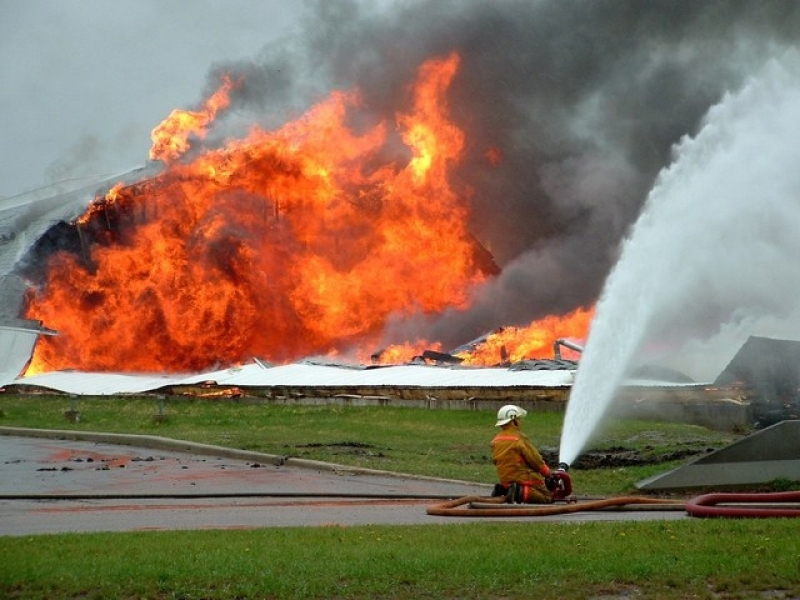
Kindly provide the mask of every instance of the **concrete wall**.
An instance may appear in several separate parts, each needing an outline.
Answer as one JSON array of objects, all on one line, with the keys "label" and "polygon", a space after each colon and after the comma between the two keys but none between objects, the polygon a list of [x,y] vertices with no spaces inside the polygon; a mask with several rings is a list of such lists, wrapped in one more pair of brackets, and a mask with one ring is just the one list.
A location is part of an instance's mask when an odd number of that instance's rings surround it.
[{"label": "concrete wall", "polygon": [[[496,411],[501,405],[513,403],[531,411],[565,411],[571,388],[447,388],[409,387],[403,388],[379,386],[367,388],[324,388],[295,386],[237,390],[236,401],[293,405],[396,406],[429,409]],[[629,387],[622,390],[616,399],[611,412],[612,416],[660,421],[690,423],[724,431],[745,431],[753,426],[752,407],[743,397],[742,390],[682,386],[677,388],[655,387]],[[173,394],[198,397],[210,396],[218,393],[201,387],[189,386],[170,390]]]},{"label": "concrete wall", "polygon": [[[418,408],[464,410],[488,410],[495,411],[502,405],[512,403],[533,411],[561,411],[565,409],[569,387],[551,388],[470,388],[392,387],[379,386],[364,388],[307,387],[293,386],[240,390],[239,401],[303,405],[323,405],[328,404],[358,406],[375,406],[386,405]],[[185,386],[170,389],[172,394],[199,397],[217,397],[216,392],[203,387]]]}]

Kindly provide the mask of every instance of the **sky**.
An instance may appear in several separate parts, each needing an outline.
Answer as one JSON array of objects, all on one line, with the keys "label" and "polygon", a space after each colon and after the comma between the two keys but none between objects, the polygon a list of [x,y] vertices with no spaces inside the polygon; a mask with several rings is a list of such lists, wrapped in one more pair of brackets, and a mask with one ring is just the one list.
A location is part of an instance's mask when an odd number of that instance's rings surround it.
[{"label": "sky", "polygon": [[211,0],[172,1],[146,0],[29,0],[0,2],[0,130],[4,139],[0,148],[0,197],[9,197],[64,178],[115,175],[143,165],[147,159],[151,130],[175,108],[194,105],[202,99],[208,73],[215,62],[254,57],[265,45],[296,30],[304,3],[278,0],[238,0],[234,3]]}]

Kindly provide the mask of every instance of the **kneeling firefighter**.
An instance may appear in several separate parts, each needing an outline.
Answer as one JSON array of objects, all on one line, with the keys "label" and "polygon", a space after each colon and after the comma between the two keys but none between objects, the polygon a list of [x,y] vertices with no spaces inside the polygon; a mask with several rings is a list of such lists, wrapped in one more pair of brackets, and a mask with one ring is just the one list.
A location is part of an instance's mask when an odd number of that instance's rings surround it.
[{"label": "kneeling firefighter", "polygon": [[496,485],[493,495],[498,496],[505,495],[507,503],[539,503],[548,504],[556,500],[565,498],[563,492],[570,493],[572,489],[564,490],[563,481],[570,482],[564,470],[553,474],[539,452],[526,435],[521,432],[520,420],[527,415],[527,411],[516,405],[505,405],[498,410],[496,427],[502,427],[491,443],[492,456],[500,483]]}]

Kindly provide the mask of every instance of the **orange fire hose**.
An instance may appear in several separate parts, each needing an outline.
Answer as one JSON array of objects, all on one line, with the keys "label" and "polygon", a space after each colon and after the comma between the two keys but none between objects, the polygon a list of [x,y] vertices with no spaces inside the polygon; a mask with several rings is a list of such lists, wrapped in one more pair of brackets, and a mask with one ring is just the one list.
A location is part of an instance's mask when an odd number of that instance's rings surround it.
[{"label": "orange fire hose", "polygon": [[[434,516],[489,516],[493,517],[506,516],[546,516],[592,510],[598,510],[629,505],[661,505],[666,510],[683,509],[683,503],[677,504],[672,500],[633,496],[611,498],[582,502],[576,502],[564,504],[540,505],[506,505],[504,496],[494,497],[467,496],[428,507],[427,514]],[[468,504],[503,504],[503,508],[459,508]]]},{"label": "orange fire hose", "polygon": [[[658,510],[685,510],[689,516],[698,517],[755,518],[782,517],[800,517],[800,507],[779,507],[774,504],[787,503],[800,503],[800,492],[779,492],[775,493],[713,493],[701,495],[686,502],[637,496],[626,496],[563,504],[535,505],[506,504],[504,496],[494,497],[468,496],[427,507],[427,514],[432,516],[491,517],[547,516],[636,505],[648,505]],[[718,506],[723,503],[736,504],[736,506]],[[755,505],[748,507],[741,505],[749,503]]]}]

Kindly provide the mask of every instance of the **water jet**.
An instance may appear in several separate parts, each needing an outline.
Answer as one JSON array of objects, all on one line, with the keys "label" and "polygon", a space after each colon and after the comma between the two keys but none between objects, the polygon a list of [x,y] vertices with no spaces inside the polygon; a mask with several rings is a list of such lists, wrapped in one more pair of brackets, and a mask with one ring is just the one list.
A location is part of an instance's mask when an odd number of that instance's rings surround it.
[{"label": "water jet", "polygon": [[750,335],[800,337],[800,314],[795,299],[800,288],[800,272],[792,265],[800,252],[800,206],[795,200],[800,194],[800,145],[795,134],[800,128],[800,55],[794,50],[771,62],[736,94],[729,94],[710,110],[696,136],[683,139],[674,150],[675,161],[660,174],[602,292],[567,407],[558,460],[572,464],[601,427],[627,377],[640,364],[658,364],[692,374],[697,381],[711,382],[733,353]]}]

